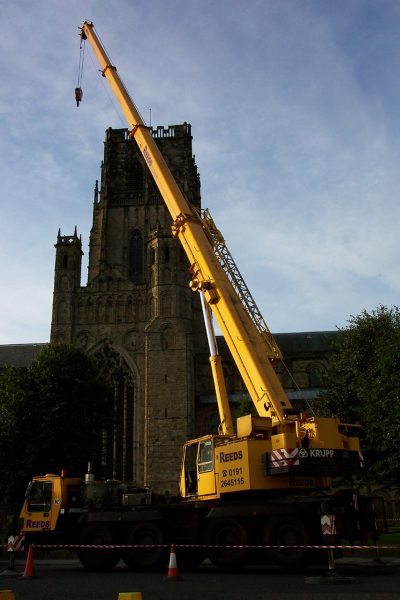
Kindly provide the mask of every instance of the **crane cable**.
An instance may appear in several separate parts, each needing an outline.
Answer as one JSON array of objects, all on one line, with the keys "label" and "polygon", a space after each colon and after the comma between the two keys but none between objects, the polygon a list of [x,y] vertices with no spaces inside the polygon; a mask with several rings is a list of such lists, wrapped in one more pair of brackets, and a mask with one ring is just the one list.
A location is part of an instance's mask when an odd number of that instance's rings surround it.
[{"label": "crane cable", "polygon": [[77,86],[75,89],[75,98],[78,108],[83,96],[82,85],[83,71],[85,52],[85,41],[81,36],[80,47],[80,52],[78,70],[78,75]]},{"label": "crane cable", "polygon": [[[126,128],[126,120],[122,117],[120,108],[114,97],[110,92],[108,83],[106,84],[104,80],[104,75],[102,70],[98,69],[98,65],[94,59],[91,52],[89,52],[89,57],[96,73],[101,75],[100,80],[101,84],[110,104],[121,123],[121,126]],[[83,92],[81,88],[83,72],[84,50],[85,44],[82,49],[82,42],[86,42],[86,38],[81,36],[80,57],[78,79],[78,86],[75,91],[80,95],[79,102],[82,98]],[[110,56],[96,29],[95,32],[102,46],[108,57]],[[141,117],[139,109],[135,106],[136,110],[142,119],[143,123],[145,123],[144,119]],[[77,104],[78,106],[78,98],[76,98]],[[134,105],[132,98],[131,100]]]}]

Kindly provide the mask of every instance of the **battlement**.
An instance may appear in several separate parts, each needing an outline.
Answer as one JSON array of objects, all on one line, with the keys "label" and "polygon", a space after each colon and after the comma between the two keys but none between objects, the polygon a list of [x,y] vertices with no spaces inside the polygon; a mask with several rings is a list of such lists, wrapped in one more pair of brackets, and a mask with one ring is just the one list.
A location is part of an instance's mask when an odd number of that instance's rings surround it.
[{"label": "battlement", "polygon": [[178,125],[171,125],[166,128],[162,126],[159,126],[156,128],[151,127],[150,130],[152,135],[154,139],[174,138],[181,137],[191,137],[191,125],[185,122],[185,123]]},{"label": "battlement", "polygon": [[77,240],[75,236],[60,236],[62,237],[58,238],[58,244],[65,245],[71,245],[75,243],[76,243]]},{"label": "battlement", "polygon": [[74,245],[77,245],[80,249],[82,245],[81,235],[78,238],[76,226],[74,232],[74,233],[74,234],[69,236],[61,235],[60,229],[59,229],[57,237],[57,242],[56,247],[61,246],[66,246],[70,247]]},{"label": "battlement", "polygon": [[[185,123],[176,125],[149,127],[152,137],[156,139],[178,138],[187,137],[192,138],[191,129],[191,125],[185,122]],[[130,139],[129,134],[129,130],[125,128],[119,129],[108,128],[106,131],[106,140],[116,142],[124,142]]]}]

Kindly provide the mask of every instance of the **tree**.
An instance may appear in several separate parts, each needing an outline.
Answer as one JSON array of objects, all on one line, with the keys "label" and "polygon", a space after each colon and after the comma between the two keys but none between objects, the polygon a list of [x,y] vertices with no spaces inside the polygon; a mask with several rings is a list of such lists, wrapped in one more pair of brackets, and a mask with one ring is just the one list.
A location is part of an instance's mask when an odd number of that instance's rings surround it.
[{"label": "tree", "polygon": [[362,444],[367,460],[367,476],[375,481],[399,483],[400,443],[399,429],[400,417],[400,309],[396,307],[388,308],[381,305],[370,313],[363,311],[360,315],[351,317],[346,328],[339,330],[337,346],[326,382],[327,391],[322,400],[324,414],[337,416],[343,421],[349,423],[359,422],[362,426]]},{"label": "tree", "polygon": [[98,475],[100,474],[103,431],[111,426],[113,415],[113,404],[111,392],[99,375],[96,365],[89,356],[80,350],[66,345],[55,345],[49,344],[27,368],[8,366],[0,374],[0,470],[2,474],[0,481],[0,501],[5,508],[18,508],[22,502],[24,488],[33,475],[55,472],[65,469],[72,474],[84,474],[89,459],[95,463]]}]

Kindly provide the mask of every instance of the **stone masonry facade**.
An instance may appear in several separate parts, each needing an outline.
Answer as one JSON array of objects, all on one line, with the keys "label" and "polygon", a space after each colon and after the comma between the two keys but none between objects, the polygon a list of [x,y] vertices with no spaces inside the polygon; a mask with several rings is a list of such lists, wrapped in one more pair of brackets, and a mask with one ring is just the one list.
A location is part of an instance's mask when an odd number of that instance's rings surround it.
[{"label": "stone masonry facade", "polygon": [[[93,225],[90,233],[88,279],[86,287],[81,285],[82,243],[75,230],[72,236],[57,235],[51,341],[69,343],[82,347],[93,356],[113,386],[117,421],[115,430],[104,443],[104,465],[107,476],[148,485],[159,491],[176,491],[182,444],[195,434],[195,364],[199,356],[206,354],[206,342],[199,301],[189,288],[188,262],[180,245],[171,235],[171,218],[135,142],[129,139],[127,129],[110,129],[106,132],[104,158],[101,168],[101,187],[96,183],[93,208]],[[166,128],[160,127],[151,131],[180,187],[193,205],[200,208],[200,181],[192,151],[191,125],[183,124]]]}]

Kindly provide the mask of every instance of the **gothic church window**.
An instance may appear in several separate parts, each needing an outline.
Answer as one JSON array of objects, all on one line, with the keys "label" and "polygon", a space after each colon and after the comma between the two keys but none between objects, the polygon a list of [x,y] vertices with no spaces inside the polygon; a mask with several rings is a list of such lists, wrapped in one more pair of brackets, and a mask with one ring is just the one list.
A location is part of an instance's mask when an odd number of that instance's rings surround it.
[{"label": "gothic church window", "polygon": [[105,313],[105,306],[102,300],[100,299],[96,302],[95,313],[96,321],[98,322],[102,322],[104,321]]},{"label": "gothic church window", "polygon": [[118,295],[116,305],[116,320],[118,323],[123,321],[124,315],[124,301],[122,297]]},{"label": "gothic church window", "polygon": [[94,320],[94,305],[91,299],[89,298],[87,302],[87,318],[89,322],[93,322]]},{"label": "gothic church window", "polygon": [[106,304],[106,308],[105,319],[107,323],[109,323],[113,322],[113,308],[114,308],[112,299],[110,298],[108,298]]},{"label": "gothic church window", "polygon": [[322,384],[322,374],[320,368],[316,367],[317,366],[312,366],[309,370],[309,386],[312,388],[317,388],[321,386]]},{"label": "gothic church window", "polygon": [[132,166],[127,173],[127,182],[130,188],[136,193],[142,191],[143,185],[143,171],[142,167],[139,162],[134,162]]},{"label": "gothic church window", "polygon": [[138,445],[134,435],[135,429],[135,389],[133,374],[123,357],[105,343],[93,356],[100,370],[114,391],[114,400],[115,422],[114,427],[110,428],[104,432],[103,441],[103,469],[106,476],[127,481],[133,481],[136,477],[136,460],[135,449]]},{"label": "gothic church window", "polygon": [[78,305],[78,312],[77,319],[78,317],[78,322],[82,322],[84,320],[85,316],[85,309],[83,300],[79,300]]},{"label": "gothic church window", "polygon": [[160,342],[162,350],[166,350],[170,348],[174,348],[175,344],[175,337],[174,330],[170,327],[166,327],[161,331],[160,338]]},{"label": "gothic church window", "polygon": [[219,415],[216,413],[212,413],[210,419],[210,432],[213,433],[218,433],[219,419]]},{"label": "gothic church window", "polygon": [[134,230],[130,236],[129,245],[129,277],[134,284],[144,284],[144,255],[143,236],[139,230]]}]

